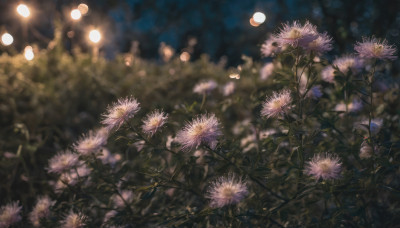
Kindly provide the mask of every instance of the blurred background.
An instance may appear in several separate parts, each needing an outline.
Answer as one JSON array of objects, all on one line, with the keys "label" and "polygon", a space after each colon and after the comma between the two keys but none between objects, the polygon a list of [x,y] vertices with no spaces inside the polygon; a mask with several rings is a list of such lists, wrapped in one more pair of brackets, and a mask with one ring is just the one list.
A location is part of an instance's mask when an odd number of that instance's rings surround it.
[{"label": "blurred background", "polygon": [[[319,31],[327,31],[333,38],[335,42],[335,49],[331,52],[333,56],[344,51],[351,53],[355,42],[361,40],[361,37],[374,35],[380,38],[385,38],[392,44],[400,47],[400,0],[394,0],[262,0],[232,0],[228,1],[200,0],[89,0],[82,1],[44,0],[29,0],[22,2],[28,5],[31,13],[30,18],[22,19],[16,12],[16,7],[22,1],[6,0],[0,0],[0,30],[13,34],[16,51],[20,51],[28,44],[37,44],[39,48],[45,48],[53,38],[56,24],[60,23],[63,28],[63,37],[66,50],[71,50],[74,45],[80,47],[84,52],[89,49],[87,40],[88,32],[93,26],[100,31],[103,37],[100,52],[107,58],[111,59],[119,53],[133,50],[144,59],[160,60],[159,49],[161,43],[171,46],[178,53],[186,52],[190,54],[190,60],[197,60],[201,54],[205,53],[209,55],[212,61],[217,62],[221,60],[227,61],[229,67],[240,63],[242,54],[250,56],[257,60],[261,58],[259,48],[269,34],[276,32],[281,23],[294,20],[309,20],[319,27]],[[71,10],[76,8],[82,3],[86,4],[88,11],[78,20],[72,20],[71,15]],[[265,16],[265,21],[259,24],[255,23],[251,24],[250,20],[255,12],[262,12]]]}]

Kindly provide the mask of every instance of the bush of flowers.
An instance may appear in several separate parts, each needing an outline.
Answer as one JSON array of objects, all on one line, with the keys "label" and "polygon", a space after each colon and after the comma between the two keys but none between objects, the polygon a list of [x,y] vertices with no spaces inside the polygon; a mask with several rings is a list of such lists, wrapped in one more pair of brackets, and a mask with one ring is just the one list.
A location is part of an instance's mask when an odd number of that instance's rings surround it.
[{"label": "bush of flowers", "polygon": [[130,53],[108,62],[101,58],[94,61],[90,55],[79,53],[68,55],[57,45],[43,51],[35,62],[27,66],[17,57],[1,56],[2,78],[1,96],[5,118],[2,131],[1,173],[4,177],[1,188],[0,227],[309,227],[394,227],[400,222],[398,217],[400,192],[399,173],[399,104],[398,83],[391,70],[392,61],[396,59],[396,49],[385,41],[374,37],[360,39],[354,46],[354,52],[339,56],[329,61],[325,54],[332,49],[334,42],[327,33],[320,32],[310,23],[293,22],[285,24],[261,46],[261,52],[268,62],[263,66],[244,55],[242,65],[225,70],[223,64],[211,64],[206,57],[194,62],[183,62],[176,58],[163,58],[164,64],[143,61]]}]

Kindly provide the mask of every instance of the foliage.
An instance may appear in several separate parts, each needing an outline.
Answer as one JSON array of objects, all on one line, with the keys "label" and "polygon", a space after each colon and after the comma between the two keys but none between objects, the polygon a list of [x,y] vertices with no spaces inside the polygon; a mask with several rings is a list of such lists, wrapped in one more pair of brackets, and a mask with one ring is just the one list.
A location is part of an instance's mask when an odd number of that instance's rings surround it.
[{"label": "foliage", "polygon": [[[28,215],[39,196],[48,195],[55,201],[50,216],[39,221],[43,227],[54,227],[60,225],[70,211],[85,215],[84,223],[89,227],[133,226],[144,227],[334,227],[391,227],[398,224],[399,202],[399,104],[398,83],[390,76],[390,63],[383,61],[365,61],[361,72],[345,71],[335,64],[334,84],[321,80],[321,71],[331,63],[323,58],[306,52],[299,47],[290,47],[273,57],[274,71],[264,81],[260,76],[261,64],[244,55],[242,64],[236,68],[228,69],[210,62],[206,55],[196,62],[184,62],[174,57],[163,64],[144,61],[131,54],[122,55],[111,61],[75,51],[71,56],[56,43],[52,48],[40,51],[32,62],[26,62],[21,55],[13,56],[2,55],[0,59],[1,138],[0,145],[1,205],[18,200],[23,207],[23,221],[15,226],[29,223]],[[90,129],[97,130],[103,118],[101,114],[113,108],[112,103],[129,96],[135,97],[142,108],[118,129],[107,129],[107,145],[89,156],[79,154],[74,143],[87,136]],[[175,138],[185,125],[202,114],[214,114],[220,124],[222,133],[215,148],[203,142],[195,149],[183,151]],[[219,177],[233,176],[242,181],[248,193],[239,203],[220,207],[212,206],[208,192]],[[318,180],[307,174],[307,163],[316,155],[327,152],[339,156],[342,170],[338,178]],[[291,91],[290,111],[277,118],[265,118],[261,114],[266,98],[283,89]],[[48,160],[58,152],[68,148],[80,156],[81,164],[61,175],[48,172]],[[158,129],[154,136],[144,134],[141,129],[143,117],[158,108],[168,114],[166,124]],[[196,84],[212,78],[220,87],[200,95],[192,92]],[[235,91],[230,95],[223,94],[223,84],[235,82]],[[350,105],[354,99],[363,101],[361,108],[351,110]],[[372,153],[362,154],[359,150],[366,145],[372,146]],[[322,96],[309,96],[317,84]],[[379,131],[372,130],[371,123],[379,125]],[[346,104],[344,109],[338,108],[340,103]]]}]

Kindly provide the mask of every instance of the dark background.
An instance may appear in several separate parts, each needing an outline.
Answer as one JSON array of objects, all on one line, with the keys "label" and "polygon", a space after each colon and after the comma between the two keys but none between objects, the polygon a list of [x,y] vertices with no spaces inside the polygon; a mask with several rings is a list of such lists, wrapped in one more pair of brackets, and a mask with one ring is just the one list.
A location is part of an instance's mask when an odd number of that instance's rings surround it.
[{"label": "dark background", "polygon": [[[159,59],[158,51],[160,43],[164,42],[174,48],[178,53],[188,46],[188,42],[191,38],[195,38],[197,42],[192,53],[192,60],[198,58],[200,54],[207,53],[213,61],[217,61],[223,56],[227,57],[229,66],[240,63],[242,54],[249,55],[256,59],[260,58],[259,47],[270,33],[276,32],[281,23],[294,20],[309,20],[319,27],[319,31],[327,31],[335,40],[335,50],[331,51],[332,56],[344,51],[351,53],[355,42],[361,40],[361,36],[374,36],[388,39],[390,43],[400,47],[400,0],[394,0],[297,0],[266,0],[262,1],[244,0],[140,0],[97,0],[75,1],[33,0],[24,2],[30,6],[32,14],[28,23],[28,34],[25,38],[22,34],[21,18],[16,14],[15,8],[20,1],[8,0],[0,0],[0,18],[1,30],[8,30],[14,37],[16,47],[19,51],[28,43],[34,43],[41,47],[46,47],[54,35],[54,28],[57,21],[62,22],[64,27],[63,34],[66,49],[71,49],[71,41],[65,34],[72,29],[76,32],[72,42],[87,51],[87,35],[88,27],[93,25],[100,28],[104,37],[102,51],[107,58],[112,58],[118,53],[130,51],[132,41],[139,41],[140,56],[147,59]],[[71,9],[76,8],[79,3],[86,3],[89,7],[89,14],[73,25],[69,14]],[[249,24],[249,20],[255,11],[260,11],[266,14],[267,18],[266,22],[258,27],[253,27]]]}]

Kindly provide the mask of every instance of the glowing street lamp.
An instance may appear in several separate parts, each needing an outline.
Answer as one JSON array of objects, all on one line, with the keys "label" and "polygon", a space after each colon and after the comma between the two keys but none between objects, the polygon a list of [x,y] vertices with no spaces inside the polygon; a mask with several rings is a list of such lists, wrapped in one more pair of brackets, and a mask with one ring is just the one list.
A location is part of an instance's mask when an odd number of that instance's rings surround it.
[{"label": "glowing street lamp", "polygon": [[30,61],[34,59],[34,57],[33,48],[30,46],[26,46],[24,50],[24,55],[26,59],[26,60]]},{"label": "glowing street lamp", "polygon": [[78,20],[80,19],[82,15],[80,11],[78,10],[80,9],[74,9],[70,12],[72,13],[70,14],[72,19],[74,20]]},{"label": "glowing street lamp", "polygon": [[30,11],[27,5],[23,4],[19,4],[16,9],[18,14],[23,17],[26,18],[28,18],[30,15]]},{"label": "glowing street lamp", "polygon": [[101,35],[99,31],[95,29],[94,29],[90,31],[89,34],[89,40],[94,43],[96,44],[100,42],[101,38]]},{"label": "glowing street lamp", "polygon": [[12,35],[8,33],[4,33],[1,37],[1,42],[4,46],[8,46],[12,44],[14,40]]}]

